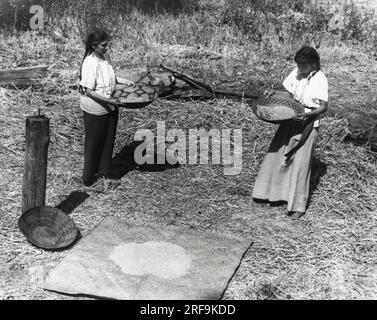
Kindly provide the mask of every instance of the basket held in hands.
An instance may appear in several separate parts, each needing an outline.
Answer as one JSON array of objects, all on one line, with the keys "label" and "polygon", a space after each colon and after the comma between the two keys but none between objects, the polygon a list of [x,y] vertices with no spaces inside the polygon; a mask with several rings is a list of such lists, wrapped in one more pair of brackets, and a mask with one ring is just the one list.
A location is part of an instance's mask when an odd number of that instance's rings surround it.
[{"label": "basket held in hands", "polygon": [[153,102],[158,97],[159,93],[158,89],[155,87],[143,84],[136,84],[135,86],[119,85],[118,84],[116,88],[110,99],[114,105],[119,107],[132,108],[141,108],[146,106]]},{"label": "basket held in hands", "polygon": [[267,122],[274,123],[278,124],[286,121],[291,120],[304,113],[305,109],[304,105],[294,99],[289,92],[283,91],[275,91],[272,95],[268,97],[264,96],[258,99],[253,103],[252,108],[255,115],[260,119]]}]

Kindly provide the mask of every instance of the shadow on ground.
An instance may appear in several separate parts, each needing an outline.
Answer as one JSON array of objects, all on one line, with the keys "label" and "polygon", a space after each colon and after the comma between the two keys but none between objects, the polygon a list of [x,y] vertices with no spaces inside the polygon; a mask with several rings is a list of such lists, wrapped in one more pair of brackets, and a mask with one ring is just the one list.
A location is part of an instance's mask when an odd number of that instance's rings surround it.
[{"label": "shadow on ground", "polygon": [[63,211],[64,213],[69,214],[71,213],[89,197],[89,194],[85,192],[81,191],[72,191],[66,199],[55,207]]},{"label": "shadow on ground", "polygon": [[318,156],[314,156],[312,160],[311,174],[310,179],[310,186],[308,202],[308,207],[311,203],[311,199],[313,194],[317,189],[322,177],[327,173],[327,164],[321,161],[319,157]]},{"label": "shadow on ground", "polygon": [[[85,192],[81,191],[72,191],[68,196],[68,197],[59,204],[56,207],[68,215],[71,213],[86,200],[89,196],[89,194]],[[71,244],[63,248],[57,249],[51,249],[51,251],[55,251],[59,252],[67,250],[73,247],[82,237],[82,235],[79,229],[77,230],[77,235],[76,237]]]},{"label": "shadow on ground", "polygon": [[165,160],[163,164],[157,164],[157,152],[154,153],[153,160],[151,158],[151,164],[146,163],[141,165],[137,164],[134,158],[135,149],[144,142],[134,141],[130,144],[124,146],[121,150],[112,160],[112,164],[110,169],[109,178],[114,179],[120,179],[128,173],[134,170],[152,172],[159,172],[164,171],[170,169],[178,168],[179,164],[172,165],[168,163],[166,157],[164,156]]}]

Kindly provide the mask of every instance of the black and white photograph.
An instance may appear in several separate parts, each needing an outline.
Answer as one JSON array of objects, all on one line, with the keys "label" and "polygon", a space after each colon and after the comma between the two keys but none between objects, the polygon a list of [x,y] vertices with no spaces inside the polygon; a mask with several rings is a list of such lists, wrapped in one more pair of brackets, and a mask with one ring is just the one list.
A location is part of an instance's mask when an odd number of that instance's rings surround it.
[{"label": "black and white photograph", "polygon": [[133,318],[172,319],[182,316],[215,316],[241,319],[239,302],[276,301],[377,300],[377,0],[0,0],[0,300],[104,300],[139,301]]}]

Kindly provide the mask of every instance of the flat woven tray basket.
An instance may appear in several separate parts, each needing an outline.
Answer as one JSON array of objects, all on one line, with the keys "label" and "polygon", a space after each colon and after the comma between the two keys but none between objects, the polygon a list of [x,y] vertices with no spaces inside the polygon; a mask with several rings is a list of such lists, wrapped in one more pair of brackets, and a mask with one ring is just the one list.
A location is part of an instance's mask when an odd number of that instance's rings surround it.
[{"label": "flat woven tray basket", "polygon": [[305,109],[304,105],[293,99],[290,93],[283,91],[276,91],[273,95],[269,97],[263,97],[254,102],[252,106],[253,113],[260,119],[267,122],[274,123],[281,123],[286,121],[291,120],[304,113]]},{"label": "flat woven tray basket", "polygon": [[18,225],[21,231],[29,242],[38,247],[45,249],[60,249],[68,246],[75,241],[78,235],[79,231],[74,222],[69,216],[62,211],[56,208],[45,206],[39,206],[30,209],[23,213],[18,221]]},{"label": "flat woven tray basket", "polygon": [[159,93],[158,88],[151,86],[143,84],[136,84],[134,87],[130,86],[122,85],[118,85],[111,98],[115,105],[119,107],[130,108],[141,108],[146,106],[153,102],[158,97]]}]

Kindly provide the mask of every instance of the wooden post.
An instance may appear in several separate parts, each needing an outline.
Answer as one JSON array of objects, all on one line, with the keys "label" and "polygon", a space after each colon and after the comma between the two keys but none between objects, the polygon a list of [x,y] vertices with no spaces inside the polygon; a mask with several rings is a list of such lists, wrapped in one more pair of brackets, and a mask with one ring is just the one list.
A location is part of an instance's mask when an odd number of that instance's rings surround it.
[{"label": "wooden post", "polygon": [[26,139],[25,158],[23,182],[22,195],[22,212],[34,207],[42,205],[45,205],[46,186],[47,168],[47,162],[49,138],[49,119],[38,112],[38,116],[29,116],[26,120]]}]

